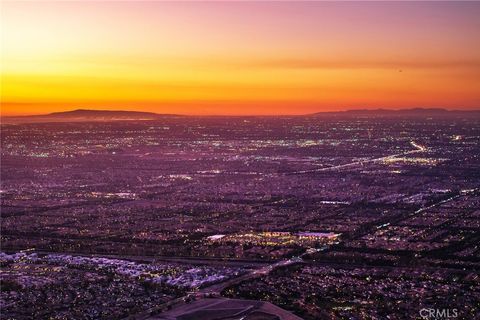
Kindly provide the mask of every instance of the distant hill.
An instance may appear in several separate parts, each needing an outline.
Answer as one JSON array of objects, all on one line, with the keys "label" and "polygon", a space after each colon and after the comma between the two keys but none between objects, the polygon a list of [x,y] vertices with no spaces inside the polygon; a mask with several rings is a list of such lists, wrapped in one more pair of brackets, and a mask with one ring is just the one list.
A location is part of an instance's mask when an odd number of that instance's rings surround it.
[{"label": "distant hill", "polygon": [[336,112],[319,112],[310,115],[312,116],[327,116],[329,115],[351,117],[440,117],[463,116],[480,116],[480,110],[449,110],[441,108],[413,108],[409,109],[402,109],[398,110],[386,109],[358,109]]},{"label": "distant hill", "polygon": [[172,114],[158,114],[149,112],[127,111],[98,110],[78,109],[76,110],[62,112],[58,112],[42,115],[41,115],[6,117],[1,118],[3,123],[27,123],[50,122],[77,122],[100,121],[109,121],[156,120],[167,118],[181,117],[183,116]]},{"label": "distant hill", "polygon": [[397,110],[387,109],[383,109],[379,108],[381,109],[358,109],[348,110],[345,112],[350,113],[386,113],[390,114],[395,113],[408,113],[421,114],[442,113],[449,112],[451,111],[441,108],[417,108],[403,109]]},{"label": "distant hill", "polygon": [[[6,116],[1,118],[1,124],[32,123],[57,122],[93,122],[126,121],[142,121],[180,118],[189,117],[184,115],[170,114],[160,114],[149,112],[114,110],[99,110],[78,109],[70,111],[49,113],[51,114],[25,116]],[[480,110],[449,110],[438,108],[415,108],[411,109],[396,110],[386,109],[361,109],[333,112],[321,112],[299,116],[302,117],[339,118],[394,118],[398,117],[407,118],[425,118],[432,117],[437,118],[480,117]]]},{"label": "distant hill", "polygon": [[134,117],[132,118],[143,117],[156,117],[160,115],[150,112],[126,111],[97,110],[81,109],[69,111],[63,112],[56,112],[45,115],[40,115],[46,117],[84,117],[91,118],[91,117],[95,118],[99,117],[118,118],[116,117],[123,118],[127,118]]}]

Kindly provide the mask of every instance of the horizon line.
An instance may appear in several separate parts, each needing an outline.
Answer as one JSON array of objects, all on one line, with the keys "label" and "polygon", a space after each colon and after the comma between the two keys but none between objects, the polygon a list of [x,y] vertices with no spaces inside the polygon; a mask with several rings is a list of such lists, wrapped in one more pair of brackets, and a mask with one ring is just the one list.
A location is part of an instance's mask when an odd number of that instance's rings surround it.
[{"label": "horizon line", "polygon": [[249,117],[254,116],[304,116],[317,114],[340,113],[358,111],[388,111],[397,112],[402,111],[423,110],[427,111],[432,110],[451,112],[471,112],[480,111],[480,107],[477,107],[465,109],[456,109],[440,107],[417,107],[399,108],[391,107],[371,108],[366,107],[362,108],[358,108],[338,110],[320,111],[314,111],[310,113],[294,113],[290,114],[280,113],[277,114],[273,113],[251,113],[247,114],[235,113],[214,113],[210,114],[198,113],[161,113],[149,111],[122,109],[107,109],[85,108],[78,108],[61,111],[54,111],[47,113],[4,113],[0,111],[0,118],[24,117],[37,116],[47,116],[58,113],[66,113],[76,111],[90,111],[113,112],[120,112],[149,113],[153,115],[193,116],[198,117],[240,117],[245,116]]}]

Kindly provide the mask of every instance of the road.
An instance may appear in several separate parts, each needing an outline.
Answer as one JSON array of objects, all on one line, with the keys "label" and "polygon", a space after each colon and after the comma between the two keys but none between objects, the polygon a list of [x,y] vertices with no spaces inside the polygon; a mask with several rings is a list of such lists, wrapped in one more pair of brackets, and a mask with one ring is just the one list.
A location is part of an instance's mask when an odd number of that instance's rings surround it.
[{"label": "road", "polygon": [[416,143],[415,141],[410,141],[410,143],[415,149],[401,153],[377,158],[369,159],[362,160],[340,165],[333,166],[324,168],[297,171],[288,173],[286,174],[301,174],[321,172],[335,171],[336,170],[365,164],[370,163],[380,162],[393,159],[397,157],[403,156],[415,153],[424,152],[428,150],[426,147]]},{"label": "road", "polygon": [[268,274],[278,267],[282,267],[297,263],[303,262],[303,259],[300,257],[294,257],[289,259],[288,259],[277,262],[273,264],[267,265],[257,269],[255,269],[239,277],[229,279],[223,282],[206,287],[198,291],[201,295],[212,294],[218,294],[226,288],[230,286],[234,285],[246,280],[250,280]]}]

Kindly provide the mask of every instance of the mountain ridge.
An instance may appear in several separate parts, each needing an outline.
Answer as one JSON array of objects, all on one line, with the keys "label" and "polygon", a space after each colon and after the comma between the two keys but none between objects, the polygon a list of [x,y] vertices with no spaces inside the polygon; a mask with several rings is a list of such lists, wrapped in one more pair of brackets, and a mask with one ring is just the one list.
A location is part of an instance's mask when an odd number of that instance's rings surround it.
[{"label": "mountain ridge", "polygon": [[103,110],[89,109],[85,109],[79,108],[81,109],[70,110],[72,111],[55,112],[47,114],[41,115],[37,115],[35,116],[55,117],[59,117],[66,116],[64,117],[73,116],[99,116],[103,115],[108,116],[133,116],[131,115],[140,116],[149,116],[153,117],[164,116],[181,116],[176,114],[161,114],[150,112],[139,111],[121,110]]},{"label": "mountain ridge", "polygon": [[416,113],[418,114],[427,113],[451,113],[480,112],[480,109],[476,110],[451,110],[443,108],[425,108],[417,107],[419,108],[395,109],[380,108],[372,109],[349,109],[344,111],[322,112],[318,112],[310,114],[312,115],[316,115],[328,113],[343,113],[347,114],[362,113],[379,114],[377,113],[388,114]]},{"label": "mountain ridge", "polygon": [[123,121],[158,120],[168,118],[172,118],[185,117],[185,116],[174,114],[160,114],[151,112],[120,110],[107,110],[85,109],[80,108],[68,111],[56,112],[45,114],[21,116],[8,116],[2,117],[2,120],[6,120],[8,122],[20,123],[53,122],[86,122],[91,121],[95,122],[110,121]]},{"label": "mountain ridge", "polygon": [[[106,110],[86,109],[80,108],[75,110],[56,112],[38,115],[16,116],[2,116],[2,122],[7,123],[26,123],[49,122],[83,122],[130,121],[156,120],[189,117],[193,116],[174,114],[162,114],[151,112],[123,110]],[[299,117],[341,116],[352,117],[379,117],[416,116],[420,117],[425,116],[445,116],[463,114],[469,114],[480,115],[480,110],[450,110],[442,108],[420,108],[398,109],[390,109],[380,108],[378,109],[353,109],[342,111],[327,111],[301,115],[295,115]],[[283,115],[277,115],[278,118]],[[239,116],[230,116],[234,118]],[[219,116],[222,117],[230,117],[228,116]],[[273,115],[270,117],[277,117]]]}]

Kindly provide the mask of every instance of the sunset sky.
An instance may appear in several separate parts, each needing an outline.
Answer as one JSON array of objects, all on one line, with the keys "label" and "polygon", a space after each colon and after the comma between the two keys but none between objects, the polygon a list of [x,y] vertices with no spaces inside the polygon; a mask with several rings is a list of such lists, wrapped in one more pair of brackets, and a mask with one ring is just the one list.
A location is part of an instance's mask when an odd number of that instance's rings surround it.
[{"label": "sunset sky", "polygon": [[163,113],[198,114],[297,114],[358,108],[444,107],[451,109],[479,109],[480,102],[480,2],[179,2],[62,1],[52,2],[7,2],[1,3],[1,111],[3,115],[46,113],[80,108],[138,110]]}]

